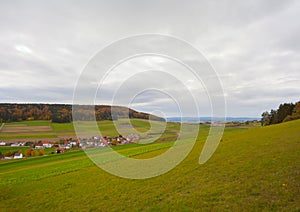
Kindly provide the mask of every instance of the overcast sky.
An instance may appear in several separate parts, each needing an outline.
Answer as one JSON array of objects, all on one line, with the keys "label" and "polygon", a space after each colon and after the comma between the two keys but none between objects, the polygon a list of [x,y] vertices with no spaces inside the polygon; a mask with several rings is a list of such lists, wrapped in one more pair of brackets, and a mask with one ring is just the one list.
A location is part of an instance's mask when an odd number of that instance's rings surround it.
[{"label": "overcast sky", "polygon": [[[148,33],[155,33],[174,36],[190,43],[202,53],[214,68],[222,83],[227,104],[227,116],[236,116],[259,117],[263,111],[275,108],[281,103],[300,101],[300,1],[278,0],[266,0],[236,1],[232,0],[216,1],[211,0],[207,1],[193,0],[188,1],[142,0],[97,1],[77,0],[54,0],[50,1],[42,0],[0,0],[0,67],[1,79],[0,90],[1,102],[27,102],[72,103],[74,87],[82,71],[92,57],[103,48],[114,41],[133,35]],[[131,106],[136,109],[148,112],[155,110],[162,110],[168,116],[177,116],[177,109],[167,102],[167,95],[153,90],[135,97],[135,101]],[[139,84],[128,84],[122,87],[122,95],[119,94],[117,104],[123,104],[121,99],[134,89],[150,81],[156,81],[155,74],[149,74],[132,75],[134,82],[145,80]],[[123,73],[127,73],[131,70],[148,67],[144,63],[158,62],[158,58],[143,58],[120,65],[117,69]],[[161,85],[173,91],[174,83],[172,79]],[[165,69],[176,67],[169,62],[159,61]],[[111,76],[107,83],[111,82],[118,77],[122,79],[127,77],[116,74]],[[204,106],[199,115],[209,115],[209,111]],[[112,95],[108,85],[103,96]],[[193,86],[193,78],[185,80],[195,89],[197,85]],[[107,99],[99,97],[99,102],[104,104]],[[182,67],[177,67],[178,71],[186,75]]]}]

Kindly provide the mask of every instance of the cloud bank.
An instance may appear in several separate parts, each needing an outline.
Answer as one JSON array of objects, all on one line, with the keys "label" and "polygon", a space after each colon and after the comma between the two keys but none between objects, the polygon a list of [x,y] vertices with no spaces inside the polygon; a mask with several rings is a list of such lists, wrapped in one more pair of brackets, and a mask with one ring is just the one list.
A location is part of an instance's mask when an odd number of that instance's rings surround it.
[{"label": "cloud bank", "polygon": [[[0,7],[0,69],[1,79],[0,90],[1,102],[35,102],[72,103],[73,89],[82,70],[93,56],[100,50],[116,40],[136,34],[153,33],[175,36],[188,42],[198,49],[205,56],[215,69],[222,82],[227,102],[227,116],[259,116],[264,110],[277,107],[281,102],[293,102],[300,99],[300,23],[300,1],[259,0],[249,1],[235,1],[231,0],[219,1],[148,1],[128,0],[98,1],[68,0],[62,1],[26,0],[19,0],[15,1],[3,0]],[[132,104],[135,109],[149,112],[156,108],[164,111],[169,116],[176,115],[177,109],[168,103],[168,98],[164,95],[149,91],[145,96],[141,96]],[[186,78],[187,86],[199,92],[199,99],[203,99],[202,115],[209,115],[209,109],[208,100],[201,86],[193,83],[193,79]],[[140,60],[125,64],[119,67],[126,74],[152,61],[148,58],[141,58]],[[122,92],[124,97],[134,89],[144,85],[136,82],[135,84],[124,86]],[[159,63],[165,68],[176,68],[170,62],[163,60]],[[108,97],[112,94],[109,85],[104,96]],[[170,82],[160,84],[167,89]],[[142,76],[155,81],[156,77]],[[109,83],[118,78],[111,76]],[[182,95],[179,88],[177,94]],[[170,90],[176,90],[173,85]],[[105,98],[101,100],[105,103]],[[122,104],[121,100],[117,103]]]}]

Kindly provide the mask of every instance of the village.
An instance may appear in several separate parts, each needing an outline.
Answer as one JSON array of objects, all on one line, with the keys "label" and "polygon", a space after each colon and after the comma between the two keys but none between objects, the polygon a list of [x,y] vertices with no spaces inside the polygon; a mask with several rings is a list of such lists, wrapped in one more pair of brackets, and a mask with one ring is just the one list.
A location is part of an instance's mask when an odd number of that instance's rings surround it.
[{"label": "village", "polygon": [[[59,154],[74,149],[80,149],[84,150],[87,148],[103,148],[109,146],[114,146],[130,144],[137,143],[140,139],[140,135],[136,134],[128,134],[130,135],[123,136],[121,135],[113,137],[107,136],[91,136],[87,138],[83,138],[75,139],[73,138],[61,139],[58,141],[41,141],[36,142],[30,141],[20,141],[12,143],[7,142],[3,141],[0,141],[0,146],[5,147],[11,147],[16,149],[8,152],[6,152],[3,156],[2,152],[0,155],[0,159],[8,160],[11,159],[21,159],[25,157],[40,156],[46,156],[44,149],[51,149],[50,154]],[[20,150],[21,147],[28,147],[25,152]]]}]

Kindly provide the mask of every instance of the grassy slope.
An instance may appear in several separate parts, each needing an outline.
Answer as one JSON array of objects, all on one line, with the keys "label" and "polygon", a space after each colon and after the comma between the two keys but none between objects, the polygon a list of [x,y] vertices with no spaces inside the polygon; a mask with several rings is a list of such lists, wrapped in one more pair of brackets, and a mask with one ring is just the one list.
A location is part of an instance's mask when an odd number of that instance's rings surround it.
[{"label": "grassy slope", "polygon": [[[71,152],[63,155],[33,158],[17,161],[1,162],[0,169],[0,209],[33,210],[56,210],[61,211],[66,210],[101,210],[105,211],[118,210],[149,210],[153,211],[162,210],[242,210],[300,210],[299,184],[300,180],[299,148],[300,144],[300,120],[277,125],[235,132],[231,130],[226,132],[219,147],[211,159],[203,165],[198,165],[198,157],[203,145],[203,140],[198,142],[190,154],[181,164],[171,171],[159,177],[143,180],[131,180],[118,178],[103,171],[97,167],[80,151]],[[154,156],[164,151],[164,149],[158,150],[135,156],[142,158]],[[123,147],[118,151],[129,151]]]}]

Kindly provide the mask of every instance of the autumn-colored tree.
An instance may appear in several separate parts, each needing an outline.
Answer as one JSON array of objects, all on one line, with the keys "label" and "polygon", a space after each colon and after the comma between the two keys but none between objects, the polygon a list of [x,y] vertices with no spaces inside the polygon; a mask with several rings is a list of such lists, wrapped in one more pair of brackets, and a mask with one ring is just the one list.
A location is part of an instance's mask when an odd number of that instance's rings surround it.
[{"label": "autumn-colored tree", "polygon": [[45,154],[44,149],[42,149],[39,151],[39,155],[42,156]]},{"label": "autumn-colored tree", "polygon": [[300,119],[300,102],[298,102],[293,109],[293,111],[291,115],[289,115],[283,120],[284,122],[293,120]]},{"label": "autumn-colored tree", "polygon": [[39,154],[37,150],[32,150],[31,152],[31,156],[38,156]]},{"label": "autumn-colored tree", "polygon": [[31,153],[32,149],[26,149],[24,153],[25,158],[26,157],[30,157],[31,155]]},{"label": "autumn-colored tree", "polygon": [[[28,120],[50,120],[61,123],[64,122],[72,122],[72,105],[62,104],[12,104],[0,103],[0,118],[1,122],[6,122]],[[145,113],[138,112],[131,109],[125,107],[115,106],[113,107],[105,105],[98,105],[94,106],[88,105],[81,105],[75,112],[77,119],[82,120],[92,120],[95,114],[97,120],[109,120],[121,118],[136,118],[149,119],[149,114]],[[165,120],[159,117],[152,116],[155,120],[163,121]],[[113,112],[113,118],[112,115],[112,110]]]},{"label": "autumn-colored tree", "polygon": [[9,157],[12,156],[12,152],[9,151],[4,154],[5,157]]}]

